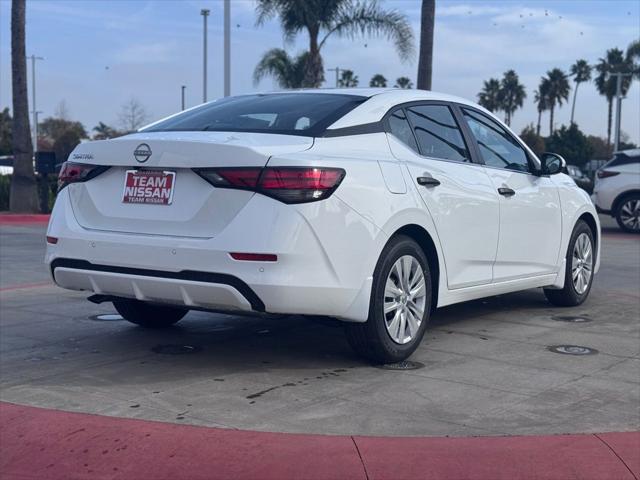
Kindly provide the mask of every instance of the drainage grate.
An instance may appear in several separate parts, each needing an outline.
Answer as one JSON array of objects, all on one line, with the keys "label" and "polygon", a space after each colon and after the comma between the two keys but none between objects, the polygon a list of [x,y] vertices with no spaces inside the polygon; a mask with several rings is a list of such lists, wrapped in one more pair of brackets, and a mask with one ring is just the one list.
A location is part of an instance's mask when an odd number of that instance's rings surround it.
[{"label": "drainage grate", "polygon": [[170,344],[166,344],[164,345],[160,345],[154,346],[151,350],[156,353],[160,354],[175,355],[180,355],[196,353],[200,351],[200,347],[188,345]]},{"label": "drainage grate", "polygon": [[122,316],[118,314],[101,314],[99,315],[94,315],[89,317],[90,320],[99,321],[120,321],[124,320]]},{"label": "drainage grate", "polygon": [[376,368],[387,370],[411,370],[420,369],[425,367],[425,365],[419,362],[411,361],[402,361],[400,362],[380,365]]},{"label": "drainage grate", "polygon": [[580,356],[585,355],[594,355],[598,353],[598,350],[591,348],[582,346],[570,345],[556,345],[547,347],[549,351],[556,353],[568,355],[576,355]]},{"label": "drainage grate", "polygon": [[575,323],[585,323],[593,321],[591,319],[584,316],[553,316],[552,319],[556,321]]}]

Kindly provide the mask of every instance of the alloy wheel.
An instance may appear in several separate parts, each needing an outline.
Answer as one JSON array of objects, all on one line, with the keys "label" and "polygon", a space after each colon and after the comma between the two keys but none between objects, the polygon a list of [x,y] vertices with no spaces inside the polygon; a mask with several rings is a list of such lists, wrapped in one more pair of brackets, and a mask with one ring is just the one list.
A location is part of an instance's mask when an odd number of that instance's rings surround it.
[{"label": "alloy wheel", "polygon": [[426,298],[426,288],[424,272],[420,264],[416,258],[410,255],[404,255],[395,262],[388,275],[385,287],[384,310],[385,326],[390,337],[396,344],[406,344],[416,337],[424,317]]},{"label": "alloy wheel", "polygon": [[585,233],[581,233],[577,238],[574,246],[572,260],[572,275],[573,285],[576,292],[581,295],[587,291],[591,279],[593,267],[593,251],[590,237]]},{"label": "alloy wheel", "polygon": [[640,199],[628,199],[621,207],[619,216],[621,222],[630,230],[636,231],[640,231]]}]

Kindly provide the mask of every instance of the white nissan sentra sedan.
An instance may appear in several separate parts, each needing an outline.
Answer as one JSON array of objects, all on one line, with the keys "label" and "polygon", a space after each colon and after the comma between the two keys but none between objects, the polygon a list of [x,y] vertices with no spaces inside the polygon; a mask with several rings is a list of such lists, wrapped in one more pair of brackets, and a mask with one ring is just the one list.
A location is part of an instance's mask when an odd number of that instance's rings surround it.
[{"label": "white nissan sentra sedan", "polygon": [[46,261],[56,284],[66,289],[92,291],[92,302],[111,302],[126,320],[145,327],[164,327],[179,321],[191,309],[231,312],[328,316],[343,320],[350,345],[360,354],[376,363],[405,360],[419,346],[431,313],[439,306],[541,286],[552,305],[575,306],[586,300],[599,265],[600,229],[596,211],[587,194],[565,174],[564,159],[551,153],[539,158],[490,112],[467,100],[433,92],[391,89],[342,89],[338,90],[308,90],[236,96],[204,104],[149,125],[138,132],[115,139],[79,144],[60,171],[58,196],[48,229]]}]

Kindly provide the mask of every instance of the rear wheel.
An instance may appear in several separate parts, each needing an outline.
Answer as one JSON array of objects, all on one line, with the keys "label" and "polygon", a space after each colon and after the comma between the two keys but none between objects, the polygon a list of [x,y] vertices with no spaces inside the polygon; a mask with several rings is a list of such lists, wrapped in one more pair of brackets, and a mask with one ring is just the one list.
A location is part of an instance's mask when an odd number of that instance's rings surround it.
[{"label": "rear wheel", "polygon": [[579,220],[574,228],[569,244],[566,256],[565,283],[563,289],[545,289],[544,292],[547,299],[553,304],[559,306],[577,306],[585,301],[590,291],[593,280],[593,271],[595,263],[595,244],[592,231],[584,221]]},{"label": "rear wheel", "polygon": [[113,304],[118,313],[126,320],[137,325],[147,328],[164,328],[172,325],[176,323],[184,317],[188,313],[188,309],[151,304],[137,300],[116,300]]},{"label": "rear wheel", "polygon": [[428,261],[420,246],[411,238],[404,236],[397,236],[390,241],[383,251],[374,272],[369,317],[365,323],[350,323],[345,325],[347,338],[350,344],[357,353],[375,363],[390,363],[405,360],[415,351],[424,336],[431,309],[431,276]]},{"label": "rear wheel", "polygon": [[619,202],[615,213],[615,217],[620,228],[629,233],[640,233],[640,194],[637,193],[631,194],[625,197]]}]

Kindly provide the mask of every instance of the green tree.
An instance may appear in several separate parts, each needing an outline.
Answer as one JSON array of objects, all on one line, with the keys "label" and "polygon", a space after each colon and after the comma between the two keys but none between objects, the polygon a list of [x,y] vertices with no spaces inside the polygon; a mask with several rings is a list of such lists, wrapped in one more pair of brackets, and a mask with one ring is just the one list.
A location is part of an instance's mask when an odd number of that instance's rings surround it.
[{"label": "green tree", "polygon": [[34,213],[39,210],[37,187],[33,165],[33,151],[28,114],[27,80],[26,65],[25,34],[25,23],[26,5],[25,0],[13,0],[11,10],[11,65],[13,112],[12,149],[14,157],[13,172],[10,189],[10,211],[15,212]]},{"label": "green tree", "polygon": [[66,161],[68,157],[75,147],[84,139],[89,138],[84,127],[80,122],[63,119],[62,118],[48,117],[39,124],[39,132],[43,146],[55,152],[57,162]]},{"label": "green tree", "polygon": [[431,91],[432,85],[433,45],[434,41],[435,12],[435,0],[422,0],[421,15],[421,26],[420,43],[419,60],[417,80],[417,88]]},{"label": "green tree", "polygon": [[570,124],[574,122],[574,117],[577,94],[580,83],[587,82],[591,80],[591,74],[592,68],[585,59],[581,59],[576,61],[570,68],[570,76],[574,77],[575,86],[572,107]]},{"label": "green tree", "polygon": [[499,100],[501,110],[505,112],[505,123],[510,126],[513,114],[517,109],[522,107],[526,94],[524,85],[519,82],[519,78],[514,70],[510,70],[505,73],[500,85]]},{"label": "green tree", "polygon": [[536,135],[540,136],[541,126],[542,113],[548,109],[548,105],[547,92],[549,87],[548,82],[545,78],[542,78],[538,90],[534,91],[534,102],[535,102],[538,114],[537,120],[536,131]]},{"label": "green tree", "polygon": [[384,88],[387,87],[387,79],[381,74],[375,74],[371,79],[369,85],[371,87],[380,87]]},{"label": "green tree", "polygon": [[560,68],[555,68],[547,72],[547,77],[543,82],[545,83],[547,104],[550,111],[550,136],[553,135],[554,127],[554,114],[556,106],[561,106],[563,102],[568,100],[569,94],[571,88],[569,82],[568,77]]},{"label": "green tree", "polygon": [[587,138],[592,150],[592,158],[600,160],[606,160],[610,159],[613,153],[613,149],[611,145],[607,143],[607,140],[601,137],[593,135],[588,135]]},{"label": "green tree", "polygon": [[[613,101],[616,95],[617,87],[617,82],[616,77],[612,76],[613,73],[631,73],[633,70],[633,64],[630,56],[625,56],[623,51],[617,48],[608,49],[604,58],[601,58],[596,66],[597,75],[595,81],[598,92],[606,98],[608,104],[607,131],[607,143],[611,144],[611,132],[613,112]],[[626,95],[630,87],[631,81],[631,77],[623,77],[621,86],[622,96]]]},{"label": "green tree", "polygon": [[359,83],[359,80],[352,70],[346,69],[341,71],[340,78],[338,82],[338,86],[342,88],[357,87]]},{"label": "green tree", "polygon": [[628,47],[626,53],[626,58],[628,63],[630,63],[634,74],[636,78],[640,79],[640,39],[632,42]]},{"label": "green tree", "polygon": [[304,52],[293,58],[288,55],[286,51],[282,49],[275,48],[266,52],[254,70],[253,77],[254,84],[257,85],[264,76],[270,76],[274,78],[280,87],[286,89],[301,88],[304,83],[305,70],[308,60],[308,52]]},{"label": "green tree", "polygon": [[324,71],[321,50],[329,38],[333,35],[349,38],[364,36],[382,36],[393,41],[401,59],[408,60],[414,52],[413,32],[406,16],[396,10],[383,10],[376,1],[362,2],[351,0],[257,0],[257,24],[261,25],[273,17],[278,17],[286,39],[291,41],[303,30],[307,31],[309,42],[308,56],[306,60],[303,87],[319,87],[324,80]]},{"label": "green tree", "polygon": [[574,122],[568,128],[564,125],[547,139],[546,146],[547,151],[556,153],[564,157],[568,164],[575,165],[582,167],[588,163],[593,157],[593,150],[592,146],[584,134]]},{"label": "green tree", "polygon": [[95,132],[92,139],[95,140],[102,140],[119,137],[125,134],[108,125],[102,122],[100,122],[91,130]]},{"label": "green tree", "polygon": [[0,155],[9,155],[13,152],[12,147],[12,125],[13,121],[8,107],[0,112]]},{"label": "green tree", "polygon": [[488,81],[485,81],[481,92],[477,94],[479,104],[491,112],[495,112],[499,111],[501,107],[500,100],[500,80],[491,77]]},{"label": "green tree", "polygon": [[396,83],[393,88],[407,89],[411,89],[413,88],[413,84],[409,78],[404,76],[402,77],[397,78]]},{"label": "green tree", "polygon": [[545,152],[545,142],[543,138],[536,132],[536,130],[532,124],[525,126],[521,133],[520,137],[525,144],[527,144],[535,154],[539,156]]}]

